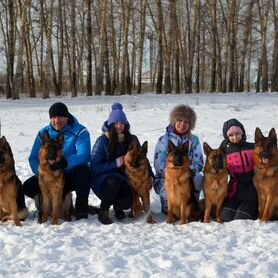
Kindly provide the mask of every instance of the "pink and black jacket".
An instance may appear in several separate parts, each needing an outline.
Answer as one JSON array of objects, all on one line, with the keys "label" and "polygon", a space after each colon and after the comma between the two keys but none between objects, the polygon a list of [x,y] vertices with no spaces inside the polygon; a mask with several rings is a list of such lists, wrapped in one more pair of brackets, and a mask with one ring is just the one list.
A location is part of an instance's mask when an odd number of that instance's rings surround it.
[{"label": "pink and black jacket", "polygon": [[[254,143],[246,142],[246,135],[245,130],[243,126],[240,122],[235,119],[232,119],[224,123],[223,129],[223,133],[227,147],[226,151],[227,159],[228,170],[230,178],[229,181],[229,188],[228,199],[235,199],[239,201],[257,202],[257,193],[255,188],[253,184],[254,164],[253,156],[254,148]],[[237,144],[234,144],[229,141],[227,135],[227,130],[232,126],[237,126],[241,128],[243,132],[243,136],[241,141]]]}]

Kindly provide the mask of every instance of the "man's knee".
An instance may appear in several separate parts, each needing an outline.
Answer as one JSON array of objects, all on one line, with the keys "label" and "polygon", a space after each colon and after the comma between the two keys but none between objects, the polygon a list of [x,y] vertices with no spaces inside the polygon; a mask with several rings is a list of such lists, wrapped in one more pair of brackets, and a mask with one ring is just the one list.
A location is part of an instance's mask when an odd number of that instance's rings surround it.
[{"label": "man's knee", "polygon": [[38,182],[38,178],[37,176],[33,176],[28,179],[22,184],[22,190],[24,194],[30,198],[34,198],[34,196],[39,194],[40,192],[40,190]]}]

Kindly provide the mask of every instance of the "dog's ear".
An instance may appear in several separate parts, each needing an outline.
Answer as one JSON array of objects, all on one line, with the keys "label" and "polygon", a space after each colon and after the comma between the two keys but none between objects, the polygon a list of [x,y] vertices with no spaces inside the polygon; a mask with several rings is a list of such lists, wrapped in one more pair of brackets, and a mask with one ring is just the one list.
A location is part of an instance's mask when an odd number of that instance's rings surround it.
[{"label": "dog's ear", "polygon": [[148,150],[148,141],[145,141],[142,146],[142,149],[145,154],[147,154]]},{"label": "dog's ear", "polygon": [[170,140],[168,140],[168,153],[169,153],[176,148],[176,147],[172,141]]},{"label": "dog's ear", "polygon": [[182,149],[183,149],[185,153],[188,153],[189,149],[189,141],[187,141],[182,145]]},{"label": "dog's ear", "polygon": [[128,150],[129,151],[131,151],[135,146],[131,143],[130,145],[129,143]]},{"label": "dog's ear", "polygon": [[205,142],[203,142],[203,149],[206,156],[210,155],[209,154],[212,150],[212,148]]},{"label": "dog's ear", "polygon": [[4,137],[3,135],[0,139],[0,143],[2,144],[6,144],[4,143],[7,142],[5,135]]},{"label": "dog's ear", "polygon": [[50,138],[49,134],[47,130],[45,130],[41,138],[42,142],[43,143]]},{"label": "dog's ear", "polygon": [[259,127],[256,127],[255,132],[255,144],[259,144],[264,136],[263,135]]},{"label": "dog's ear", "polygon": [[59,136],[57,138],[57,140],[62,146],[64,142],[64,133],[63,133],[59,134]]},{"label": "dog's ear", "polygon": [[227,148],[227,144],[225,140],[223,140],[219,147],[220,150],[225,154],[226,154]]},{"label": "dog's ear", "polygon": [[269,137],[275,144],[276,146],[277,144],[277,136],[276,132],[274,128],[272,128],[269,132],[268,138]]},{"label": "dog's ear", "polygon": [[140,144],[137,139],[133,138],[130,143],[128,149],[129,150],[133,149],[135,147],[140,146]]}]

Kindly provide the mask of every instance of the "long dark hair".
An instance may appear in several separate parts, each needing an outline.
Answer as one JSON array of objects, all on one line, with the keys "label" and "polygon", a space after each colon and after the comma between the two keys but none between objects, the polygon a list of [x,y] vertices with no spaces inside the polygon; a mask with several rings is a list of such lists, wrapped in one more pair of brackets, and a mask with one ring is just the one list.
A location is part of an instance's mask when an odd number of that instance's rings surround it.
[{"label": "long dark hair", "polygon": [[[117,157],[117,145],[119,142],[118,134],[117,133],[115,128],[115,124],[111,124],[111,125],[108,130],[109,136],[109,158],[111,161],[116,159]],[[126,152],[130,143],[131,139],[131,135],[129,130],[129,126],[125,124],[125,127],[123,132],[124,138],[123,142],[121,142],[121,143],[124,148],[125,152]]]}]

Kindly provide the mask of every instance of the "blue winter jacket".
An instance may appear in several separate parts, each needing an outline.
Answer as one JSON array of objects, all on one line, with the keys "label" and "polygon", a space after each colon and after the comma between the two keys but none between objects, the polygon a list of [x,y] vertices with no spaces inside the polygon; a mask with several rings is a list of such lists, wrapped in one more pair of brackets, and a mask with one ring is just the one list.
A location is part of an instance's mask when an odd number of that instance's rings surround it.
[{"label": "blue winter jacket", "polygon": [[[100,190],[103,182],[110,174],[116,175],[123,179],[127,181],[127,177],[126,176],[121,169],[117,167],[116,159],[111,161],[109,158],[109,146],[108,129],[107,120],[103,125],[102,129],[103,133],[100,137],[98,137],[94,145],[92,150],[91,161],[90,165],[92,177],[91,182],[91,187],[95,194],[100,198]],[[123,143],[119,142],[117,146],[116,157],[119,157],[125,155],[127,151],[127,147]],[[139,143],[138,138],[134,135],[130,134],[130,138],[128,138],[129,143],[134,140]]]},{"label": "blue winter jacket", "polygon": [[91,151],[90,135],[87,129],[82,125],[78,122],[76,118],[72,116],[69,120],[67,125],[59,132],[52,128],[51,123],[47,126],[40,130],[34,142],[29,159],[29,163],[32,170],[35,175],[39,174],[38,167],[39,169],[39,153],[42,143],[41,138],[45,130],[47,130],[51,138],[57,138],[59,134],[64,133],[63,155],[67,161],[68,165],[65,169],[66,173],[68,173],[74,168],[78,166],[83,164],[87,164],[90,160],[90,149]]},{"label": "blue winter jacket", "polygon": [[168,152],[168,141],[171,140],[176,146],[180,146],[187,141],[189,141],[189,151],[190,167],[196,174],[202,171],[204,166],[203,151],[198,137],[192,134],[180,136],[173,132],[173,128],[170,124],[166,129],[166,133],[160,137],[156,145],[154,157],[154,165],[156,173],[154,187],[156,194],[160,192],[164,186],[166,163]]}]

